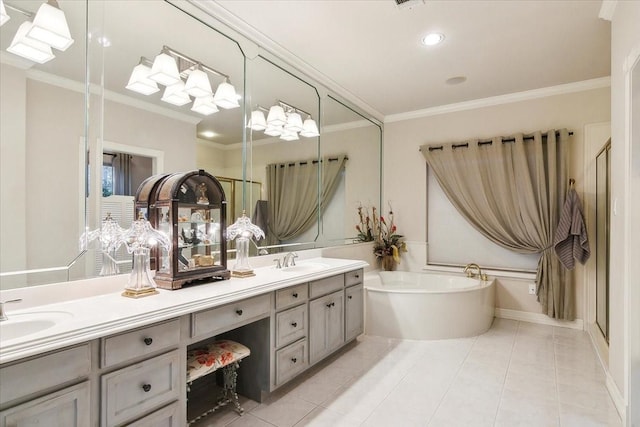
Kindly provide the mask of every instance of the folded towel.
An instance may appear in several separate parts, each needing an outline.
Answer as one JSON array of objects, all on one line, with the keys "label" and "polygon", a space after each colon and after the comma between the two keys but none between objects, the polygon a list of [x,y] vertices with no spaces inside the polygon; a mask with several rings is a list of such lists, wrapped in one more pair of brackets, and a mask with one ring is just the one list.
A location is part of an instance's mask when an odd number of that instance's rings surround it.
[{"label": "folded towel", "polygon": [[574,259],[579,261],[581,264],[585,264],[590,255],[590,251],[586,227],[584,220],[581,203],[577,193],[574,189],[570,189],[564,204],[556,231],[554,242],[554,250],[560,261],[565,267],[570,270],[574,268],[575,264]]}]

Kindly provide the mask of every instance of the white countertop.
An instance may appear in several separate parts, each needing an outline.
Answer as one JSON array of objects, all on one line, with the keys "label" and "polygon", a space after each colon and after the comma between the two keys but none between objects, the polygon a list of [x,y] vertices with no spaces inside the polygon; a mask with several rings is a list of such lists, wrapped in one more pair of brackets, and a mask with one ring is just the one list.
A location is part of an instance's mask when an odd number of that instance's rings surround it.
[{"label": "white countertop", "polygon": [[[124,289],[120,287],[117,291],[20,309],[13,310],[9,304],[4,307],[9,319],[0,323],[0,363],[4,363],[98,338],[229,303],[308,281],[322,278],[368,266],[365,261],[331,258],[312,258],[299,261],[298,266],[311,265],[322,266],[321,270],[309,272],[302,268],[297,271],[276,268],[274,266],[255,268],[256,275],[248,278],[237,278],[189,286],[178,290],[167,290],[159,289],[159,294],[138,299],[127,298],[120,295]],[[26,335],[5,339],[2,332],[3,326],[29,316],[41,316],[46,319],[49,315],[58,320],[54,326]],[[112,281],[118,286],[123,282],[122,275]]]}]

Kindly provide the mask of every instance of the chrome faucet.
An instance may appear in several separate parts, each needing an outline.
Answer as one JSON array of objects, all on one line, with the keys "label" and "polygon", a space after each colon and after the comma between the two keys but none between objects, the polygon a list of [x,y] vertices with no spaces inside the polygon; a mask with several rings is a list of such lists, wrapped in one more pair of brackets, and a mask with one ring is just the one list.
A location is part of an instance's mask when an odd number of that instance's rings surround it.
[{"label": "chrome faucet", "polygon": [[289,252],[284,256],[282,265],[284,268],[288,267],[295,266],[295,259],[299,256],[294,252]]},{"label": "chrome faucet", "polygon": [[0,321],[4,321],[9,319],[8,318],[5,312],[4,308],[4,304],[11,303],[21,302],[23,300],[21,299],[12,299],[14,300],[3,301],[5,302],[0,302]]},{"label": "chrome faucet", "polygon": [[[463,273],[465,273],[467,277],[472,278],[476,278],[476,277],[483,281],[487,281],[487,275],[483,273],[479,265],[474,263],[471,263],[466,265],[463,271]],[[472,269],[474,269],[478,272],[474,273],[472,272]]]}]

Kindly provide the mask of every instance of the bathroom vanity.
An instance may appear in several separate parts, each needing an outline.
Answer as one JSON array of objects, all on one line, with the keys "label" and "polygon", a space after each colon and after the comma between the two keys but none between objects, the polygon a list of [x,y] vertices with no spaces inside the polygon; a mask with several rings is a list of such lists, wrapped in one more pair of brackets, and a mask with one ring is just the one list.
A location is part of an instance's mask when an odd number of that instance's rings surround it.
[{"label": "bathroom vanity", "polygon": [[[340,259],[316,258],[286,269],[256,268],[256,276],[184,288],[178,291],[163,290],[156,296],[134,300],[121,297],[119,290],[95,296],[17,310],[8,312],[9,320],[0,327],[0,427],[42,421],[48,426],[183,426],[187,417],[186,356],[187,348],[221,338],[231,338],[249,347],[252,354],[241,363],[238,379],[239,393],[258,401],[351,341],[363,331],[362,278],[366,262]],[[27,335],[15,334],[20,322],[32,332]],[[48,315],[53,325],[41,323],[39,331],[37,322],[46,322]],[[189,403],[198,399],[191,391]]]}]

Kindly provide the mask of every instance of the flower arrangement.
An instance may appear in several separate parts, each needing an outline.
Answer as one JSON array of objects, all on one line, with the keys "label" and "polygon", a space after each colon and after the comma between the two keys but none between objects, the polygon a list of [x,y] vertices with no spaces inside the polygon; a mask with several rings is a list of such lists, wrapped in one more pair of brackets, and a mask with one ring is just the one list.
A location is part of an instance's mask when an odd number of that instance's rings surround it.
[{"label": "flower arrangement", "polygon": [[355,226],[358,233],[358,241],[363,242],[374,241],[374,254],[379,260],[384,260],[386,256],[392,256],[396,263],[400,263],[400,252],[407,252],[406,243],[403,235],[397,233],[397,228],[394,222],[394,215],[390,205],[387,219],[382,215],[378,217],[375,206],[372,209],[371,217],[367,208],[359,206],[357,210],[360,223]]}]

